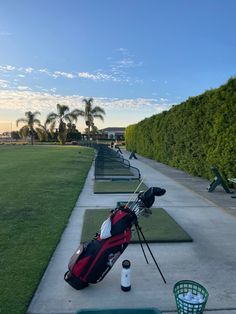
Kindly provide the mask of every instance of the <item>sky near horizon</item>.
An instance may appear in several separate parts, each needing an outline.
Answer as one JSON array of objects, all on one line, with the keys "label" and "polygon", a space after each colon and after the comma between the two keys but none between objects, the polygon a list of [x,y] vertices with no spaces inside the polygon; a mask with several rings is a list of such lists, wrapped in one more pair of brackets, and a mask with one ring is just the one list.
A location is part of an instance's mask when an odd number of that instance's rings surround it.
[{"label": "sky near horizon", "polygon": [[[26,111],[41,111],[40,119],[43,124],[47,114],[56,111],[56,103],[68,105],[70,109],[83,108],[83,99],[93,97],[95,105],[101,106],[106,112],[105,121],[95,120],[95,124],[100,128],[116,126],[125,127],[158,113],[193,96],[226,83],[236,72],[236,43],[235,39],[236,21],[236,0],[59,0],[0,0],[0,132],[4,129],[15,128],[15,120],[23,117]],[[83,119],[79,118],[77,125],[82,132],[86,126]]]}]

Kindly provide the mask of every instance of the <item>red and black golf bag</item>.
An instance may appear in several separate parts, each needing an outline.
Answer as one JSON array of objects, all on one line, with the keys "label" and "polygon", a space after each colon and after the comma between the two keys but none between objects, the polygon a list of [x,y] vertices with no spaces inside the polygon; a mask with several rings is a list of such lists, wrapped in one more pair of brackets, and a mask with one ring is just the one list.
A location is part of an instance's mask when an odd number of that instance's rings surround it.
[{"label": "red and black golf bag", "polygon": [[94,239],[89,242],[81,244],[72,256],[68,265],[69,270],[65,273],[64,278],[72,287],[78,290],[82,289],[88,286],[89,283],[96,283],[102,280],[109,271],[128,245],[131,239],[132,234],[131,227],[137,224],[137,219],[141,214],[146,215],[150,213],[149,209],[154,202],[156,196],[160,196],[164,194],[165,190],[157,187],[153,187],[144,192],[140,193],[137,198],[130,207],[126,206],[115,209],[101,227],[101,231]]}]

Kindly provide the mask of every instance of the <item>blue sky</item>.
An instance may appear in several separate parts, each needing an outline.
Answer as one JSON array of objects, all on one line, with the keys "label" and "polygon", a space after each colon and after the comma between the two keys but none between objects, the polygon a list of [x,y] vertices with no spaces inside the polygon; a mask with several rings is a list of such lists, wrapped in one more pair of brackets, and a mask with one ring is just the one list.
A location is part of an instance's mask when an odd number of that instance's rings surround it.
[{"label": "blue sky", "polygon": [[[24,112],[37,110],[41,112],[42,123],[48,113],[56,110],[56,103],[69,105],[71,109],[83,107],[82,99],[94,97],[94,105],[99,105],[106,110],[105,122],[96,121],[96,125],[100,128],[112,126],[126,126],[169,108],[174,104],[178,104],[186,99],[223,84],[236,73],[236,43],[235,39],[236,19],[236,1],[232,0],[65,0],[7,0],[0,0],[0,129],[6,122],[13,121],[13,128],[16,119],[24,116]],[[77,123],[80,131],[86,127],[81,117]]]}]

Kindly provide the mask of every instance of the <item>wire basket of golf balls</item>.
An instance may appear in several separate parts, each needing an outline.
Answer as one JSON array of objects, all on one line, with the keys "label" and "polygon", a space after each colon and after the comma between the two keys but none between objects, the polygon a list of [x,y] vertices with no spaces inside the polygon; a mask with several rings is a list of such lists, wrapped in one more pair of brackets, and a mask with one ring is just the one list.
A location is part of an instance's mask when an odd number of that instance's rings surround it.
[{"label": "wire basket of golf balls", "polygon": [[178,313],[179,314],[202,314],[206,305],[208,298],[209,295],[207,290],[203,286],[196,282],[189,280],[183,280],[176,283],[173,288],[173,292],[175,297]]}]

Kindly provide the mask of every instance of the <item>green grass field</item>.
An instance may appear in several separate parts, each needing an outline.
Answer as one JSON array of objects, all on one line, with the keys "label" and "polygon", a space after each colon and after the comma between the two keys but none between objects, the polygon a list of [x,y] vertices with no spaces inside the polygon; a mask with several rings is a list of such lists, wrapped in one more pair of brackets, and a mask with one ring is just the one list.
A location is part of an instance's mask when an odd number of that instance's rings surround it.
[{"label": "green grass field", "polygon": [[0,266],[1,285],[0,290],[0,314],[11,314],[25,313],[30,301],[45,270],[52,254],[68,221],[69,216],[81,191],[93,158],[94,153],[92,149],[83,148],[72,146],[33,146],[35,147],[17,145],[13,146],[3,144],[0,148]]}]

